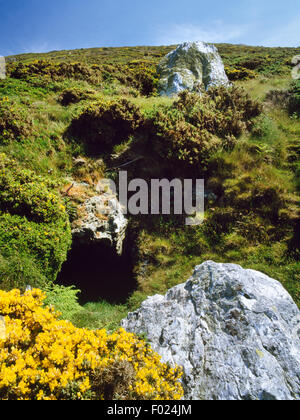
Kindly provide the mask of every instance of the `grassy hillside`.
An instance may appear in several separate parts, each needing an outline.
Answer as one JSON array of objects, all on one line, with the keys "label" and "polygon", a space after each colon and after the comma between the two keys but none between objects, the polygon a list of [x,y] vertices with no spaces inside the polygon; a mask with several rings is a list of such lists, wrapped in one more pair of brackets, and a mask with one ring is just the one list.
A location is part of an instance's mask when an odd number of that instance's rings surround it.
[{"label": "grassy hillside", "polygon": [[[235,263],[264,272],[281,281],[299,305],[300,300],[299,257],[299,172],[300,104],[299,84],[291,80],[291,57],[300,54],[300,49],[251,47],[220,43],[219,48],[229,76],[235,87],[228,92],[218,89],[200,99],[190,94],[174,100],[158,97],[156,66],[160,59],[175,47],[146,47],[102,48],[21,55],[8,58],[8,77],[0,82],[0,182],[2,189],[0,196],[0,288],[24,287],[28,284],[47,290],[48,303],[52,303],[79,326],[115,328],[128,311],[135,308],[148,295],[163,293],[169,288],[186,280],[195,265],[208,259]],[[128,168],[130,177],[204,177],[214,199],[206,203],[206,221],[201,227],[185,228],[180,217],[137,217],[130,219],[130,231],[135,233],[133,247],[137,288],[125,305],[113,305],[103,302],[87,304],[84,308],[77,304],[75,290],[52,285],[71,245],[70,223],[76,215],[76,203],[63,193],[73,180],[93,186],[103,176],[117,177],[117,171],[110,170],[138,157],[142,158]],[[86,163],[83,167],[76,164],[77,157],[84,158]]]},{"label": "grassy hillside", "polygon": [[[153,47],[149,46],[113,48],[106,47],[102,48],[79,49],[73,50],[54,51],[47,53],[38,53],[24,54],[7,57],[8,62],[12,62],[16,61],[25,63],[29,63],[35,60],[45,60],[57,63],[62,62],[78,62],[92,65],[93,64],[127,64],[132,61],[139,60],[144,60],[150,63],[157,64],[162,57],[174,49],[177,45],[169,46],[157,46]],[[299,54],[300,48],[282,48],[254,47],[242,45],[222,44],[215,44],[224,62],[225,66],[232,66],[237,65],[252,70],[258,69],[262,73],[282,71],[282,67],[290,66],[292,57]]]}]

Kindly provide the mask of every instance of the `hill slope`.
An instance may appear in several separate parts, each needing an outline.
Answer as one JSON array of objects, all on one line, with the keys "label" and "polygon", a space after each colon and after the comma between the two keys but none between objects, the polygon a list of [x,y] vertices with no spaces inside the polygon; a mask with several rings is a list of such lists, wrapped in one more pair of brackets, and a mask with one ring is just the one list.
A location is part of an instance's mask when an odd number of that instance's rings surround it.
[{"label": "hill slope", "polygon": [[[228,93],[218,90],[199,100],[194,97],[183,97],[178,101],[156,96],[157,80],[156,65],[173,47],[146,47],[102,48],[21,55],[8,58],[8,77],[0,82],[0,181],[4,191],[0,196],[0,266],[1,288],[24,287],[28,284],[37,285],[48,290],[49,300],[79,325],[94,327],[115,327],[127,311],[136,307],[145,296],[163,292],[188,277],[194,266],[206,260],[238,263],[247,268],[257,269],[281,281],[298,303],[300,298],[298,237],[299,221],[299,85],[291,80],[292,56],[300,54],[300,49],[251,47],[219,43],[218,48],[225,63],[227,74],[236,86]],[[86,195],[92,194],[99,178],[107,176],[117,179],[118,173],[114,168],[137,158],[141,159],[127,168],[131,177],[205,177],[207,189],[217,198],[206,204],[206,221],[203,226],[187,229],[177,217],[135,217],[130,220],[136,290],[119,305],[91,303],[84,308],[78,306],[73,292],[68,289],[57,289],[52,283],[66,258],[71,241],[70,225],[79,217],[78,210]],[[87,187],[66,193],[74,181]],[[201,115],[193,115],[190,104],[204,111]],[[180,140],[173,134],[177,132],[181,133]],[[209,121],[217,121],[217,126]]]}]

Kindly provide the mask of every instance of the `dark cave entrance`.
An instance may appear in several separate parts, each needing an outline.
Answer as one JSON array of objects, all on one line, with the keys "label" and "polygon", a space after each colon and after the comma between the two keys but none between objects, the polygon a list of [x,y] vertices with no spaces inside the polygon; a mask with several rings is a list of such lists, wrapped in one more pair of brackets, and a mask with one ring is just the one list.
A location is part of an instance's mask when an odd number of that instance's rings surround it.
[{"label": "dark cave entrance", "polygon": [[102,300],[116,304],[125,303],[128,298],[136,288],[136,281],[133,272],[133,267],[132,246],[125,243],[122,257],[118,255],[109,243],[103,242],[88,244],[90,245],[74,243],[66,261],[63,265],[62,269],[57,279],[58,284],[69,286],[73,285],[80,290],[79,301],[82,305],[88,302],[98,302]]}]

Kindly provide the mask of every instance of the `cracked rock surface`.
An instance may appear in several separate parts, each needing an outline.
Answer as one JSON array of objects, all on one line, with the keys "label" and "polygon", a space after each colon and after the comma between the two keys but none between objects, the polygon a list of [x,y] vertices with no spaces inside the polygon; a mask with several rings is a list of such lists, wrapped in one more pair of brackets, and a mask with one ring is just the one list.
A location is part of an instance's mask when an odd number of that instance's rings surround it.
[{"label": "cracked rock surface", "polygon": [[300,311],[290,296],[280,283],[259,272],[252,270],[244,270],[241,266],[230,264],[219,264],[209,261],[196,267],[193,276],[185,283],[173,288],[164,296],[158,295],[148,298],[136,312],[130,313],[126,319],[122,321],[122,326],[130,332],[146,334],[154,350],[160,354],[164,362],[175,363],[184,367],[183,383],[186,399],[210,400],[295,400],[300,398]]},{"label": "cracked rock surface", "polygon": [[101,187],[101,182],[99,182],[97,189],[92,196],[85,199],[78,208],[80,216],[78,216],[72,225],[72,233],[75,240],[86,244],[105,241],[111,245],[120,256],[123,251],[123,243],[125,239],[128,222],[127,218],[124,215],[120,204],[116,195],[110,189],[105,186]]},{"label": "cracked rock surface", "polygon": [[218,86],[222,85],[229,86],[230,84],[227,76],[225,72],[224,65],[216,47],[206,43],[198,41],[199,42],[186,42],[180,45],[163,58],[158,67],[158,71],[160,75],[159,87],[160,95],[165,96],[172,96],[176,95],[183,90],[187,90],[200,93],[208,89],[213,86]]}]

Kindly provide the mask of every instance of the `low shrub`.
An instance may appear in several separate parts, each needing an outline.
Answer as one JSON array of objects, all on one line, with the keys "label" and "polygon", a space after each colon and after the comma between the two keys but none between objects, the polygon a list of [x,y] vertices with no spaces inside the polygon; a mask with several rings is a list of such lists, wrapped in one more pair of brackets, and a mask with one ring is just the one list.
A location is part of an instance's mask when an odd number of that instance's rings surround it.
[{"label": "low shrub", "polygon": [[126,85],[131,86],[137,89],[140,93],[142,95],[148,96],[157,94],[157,89],[159,80],[156,68],[156,66],[152,63],[139,60],[134,60],[125,65],[119,67],[120,74],[117,75],[117,79],[122,83]]},{"label": "low shrub", "polygon": [[228,77],[230,81],[245,80],[253,79],[253,78],[257,77],[257,73],[251,69],[237,66],[238,67],[225,67],[225,70]]},{"label": "low shrub", "polygon": [[78,89],[72,88],[68,89],[65,89],[60,95],[58,99],[58,101],[61,105],[66,106],[67,106],[81,102],[83,100],[88,99],[91,93],[92,92],[87,91],[83,91]]},{"label": "low shrub", "polygon": [[218,137],[214,136],[207,130],[200,130],[192,124],[186,121],[185,116],[173,107],[168,109],[162,109],[157,112],[152,120],[153,124],[153,135],[152,140],[155,152],[163,159],[168,159],[171,163],[192,166],[200,164],[205,165],[210,155],[220,147],[222,142]]},{"label": "low shrub", "polygon": [[84,80],[92,84],[111,83],[114,81],[118,81],[122,84],[138,90],[141,95],[149,96],[157,94],[158,77],[155,63],[142,60],[133,60],[125,64],[105,64],[101,66],[97,64],[89,65],[82,63],[70,63],[64,62],[56,63],[45,60],[36,60],[26,64],[19,62],[9,63],[7,67],[7,73],[10,78],[28,80],[37,78],[37,77],[54,81],[58,81],[62,79],[67,79]]},{"label": "low shrub", "polygon": [[217,206],[207,214],[209,230],[208,235],[212,232],[213,236],[221,239],[223,233],[229,233],[233,231],[237,234],[247,239],[249,244],[268,243],[282,240],[287,241],[291,238],[298,215],[297,204],[297,196],[292,193],[292,179],[285,172],[277,170],[266,161],[258,159],[255,155],[249,156],[244,149],[235,152],[235,157],[223,155],[224,162],[215,162],[216,167],[210,166],[211,177],[207,184],[207,188],[213,190],[218,197],[221,207]]},{"label": "low shrub", "polygon": [[299,116],[300,114],[300,80],[296,80],[291,83],[289,88],[284,90],[271,90],[266,96],[266,100],[270,101],[274,104],[288,110],[289,114],[291,115],[295,114]]},{"label": "low shrub", "polygon": [[152,125],[151,140],[155,150],[162,157],[174,162],[190,165],[201,165],[205,168],[210,157],[219,149],[231,149],[236,143],[239,136],[245,131],[253,128],[254,120],[262,111],[261,105],[253,100],[241,89],[233,87],[228,89],[224,87],[210,89],[202,96],[185,91],[179,94],[179,98],[172,106],[162,106],[148,114]]},{"label": "low shrub", "polygon": [[0,144],[12,140],[18,141],[25,137],[30,135],[32,131],[32,121],[24,107],[21,107],[14,103],[10,102],[8,98],[4,97],[5,98],[0,98]]},{"label": "low shrub", "polygon": [[229,149],[235,145],[238,137],[246,130],[251,130],[254,124],[253,120],[261,113],[262,109],[260,105],[254,101],[241,89],[220,87],[210,89],[205,95],[201,96],[186,91],[181,93],[178,100],[171,105],[161,105],[145,112],[144,117],[137,106],[125,99],[114,101],[99,101],[89,107],[73,120],[67,132],[67,136],[79,139],[85,145],[89,153],[98,154],[112,151],[113,147],[127,141],[130,136],[143,139],[144,144],[148,142],[148,146],[161,158],[168,161],[170,165],[189,166],[196,166],[200,164],[204,167],[212,154],[220,148]]},{"label": "low shrub", "polygon": [[[11,290],[18,287],[24,290],[30,285],[43,289],[49,285],[49,280],[46,276],[41,265],[37,262],[35,257],[25,250],[21,250],[22,244],[16,244],[15,249],[2,248],[0,255],[0,288],[4,290]],[[0,229],[4,227],[1,225]],[[6,257],[1,254],[4,253]]]},{"label": "low shrub", "polygon": [[92,104],[86,109],[76,118],[72,122],[67,133],[70,136],[80,140],[86,146],[88,153],[97,154],[104,152],[111,151],[114,146],[123,142],[139,128],[143,121],[143,118],[137,106],[125,99],[114,101],[99,101]]},{"label": "low shrub", "polygon": [[160,358],[143,340],[121,329],[110,335],[105,330],[91,331],[77,328],[67,321],[59,321],[57,315],[51,307],[43,307],[44,294],[38,289],[21,294],[19,290],[8,292],[0,291],[0,312],[4,318],[3,332],[0,338],[0,400],[91,400],[115,399],[124,400],[177,400],[183,398],[183,391],[180,383],[181,369],[161,363]]},{"label": "low shrub", "polygon": [[51,191],[56,185],[48,179],[36,175],[30,170],[20,168],[17,162],[9,158],[4,154],[0,154],[0,208],[2,212],[7,212],[25,217],[29,221],[49,223],[58,221],[61,217],[65,217],[65,208],[59,196]]},{"label": "low shrub", "polygon": [[300,115],[300,80],[297,80],[292,83],[290,90],[289,106],[289,110],[290,114],[295,114],[293,113]]},{"label": "low shrub", "polygon": [[[55,185],[49,179],[35,175],[32,171],[20,168],[18,164],[4,154],[0,154],[0,245],[2,257],[8,261],[6,275],[2,277],[0,287],[7,290],[13,287],[24,288],[28,284],[40,286],[45,278],[49,281],[54,280],[62,265],[65,260],[71,241],[71,234],[69,221],[64,204],[55,190]],[[35,284],[30,283],[30,263],[36,275],[31,277]],[[40,281],[38,273],[40,273]]]},{"label": "low shrub", "polygon": [[99,66],[91,66],[81,63],[66,63],[68,62],[55,63],[45,60],[36,60],[27,64],[19,62],[10,63],[7,67],[7,73],[10,77],[18,79],[27,79],[31,77],[46,77],[52,80],[59,80],[63,78],[68,78],[78,80],[85,80],[91,83],[96,84],[102,82],[102,75]]}]

